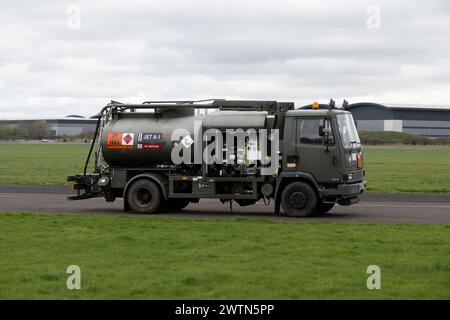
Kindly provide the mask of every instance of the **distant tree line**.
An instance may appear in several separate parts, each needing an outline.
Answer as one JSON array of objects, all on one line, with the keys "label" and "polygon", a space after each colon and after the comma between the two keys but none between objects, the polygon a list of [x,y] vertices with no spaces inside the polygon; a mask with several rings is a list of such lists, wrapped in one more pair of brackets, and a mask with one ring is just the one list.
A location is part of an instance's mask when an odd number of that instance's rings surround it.
[{"label": "distant tree line", "polygon": [[36,120],[34,121],[19,121],[16,126],[13,127],[4,123],[0,123],[0,139],[48,139],[50,138],[55,139],[59,139],[63,141],[73,141],[80,140],[89,141],[93,139],[94,135],[94,131],[85,132],[75,135],[66,135],[52,136],[52,132],[46,120]]},{"label": "distant tree line", "polygon": [[60,140],[62,140],[62,142],[71,142],[80,140],[80,139],[84,141],[85,142],[89,142],[93,139],[94,135],[94,131],[90,131],[88,132],[84,132],[77,135],[65,135],[57,136],[56,138]]},{"label": "distant tree line", "polygon": [[15,127],[0,123],[0,139],[38,139],[49,138],[51,135],[51,130],[46,120],[36,120],[34,121],[19,121]]},{"label": "distant tree line", "polygon": [[432,137],[422,136],[405,133],[398,132],[380,131],[368,131],[358,130],[361,141],[363,145],[396,145],[394,144],[403,145],[450,145],[450,137]]}]

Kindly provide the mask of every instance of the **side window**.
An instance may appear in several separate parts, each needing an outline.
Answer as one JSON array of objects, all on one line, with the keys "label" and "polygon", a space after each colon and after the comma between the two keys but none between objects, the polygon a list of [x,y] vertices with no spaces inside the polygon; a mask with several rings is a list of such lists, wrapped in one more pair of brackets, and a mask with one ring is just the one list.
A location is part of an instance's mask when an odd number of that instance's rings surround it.
[{"label": "side window", "polygon": [[[298,119],[297,127],[298,129],[299,142],[303,144],[323,145],[325,141],[324,137],[320,135],[319,129],[322,125],[323,128],[331,128],[329,121],[323,118],[313,118],[309,119]],[[331,134],[328,141],[333,140]]]}]

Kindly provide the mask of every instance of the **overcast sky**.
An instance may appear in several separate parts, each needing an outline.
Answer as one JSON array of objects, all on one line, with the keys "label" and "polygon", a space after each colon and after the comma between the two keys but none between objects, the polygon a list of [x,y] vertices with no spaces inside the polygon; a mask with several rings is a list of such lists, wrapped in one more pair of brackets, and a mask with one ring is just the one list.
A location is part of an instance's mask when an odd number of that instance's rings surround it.
[{"label": "overcast sky", "polygon": [[0,0],[0,118],[63,116],[70,114],[93,115],[111,99],[127,102],[141,102],[146,100],[223,98],[260,99],[294,101],[300,106],[316,100],[326,103],[332,97],[340,103],[345,97],[350,103],[364,101],[421,104],[450,105],[450,0],[406,1],[279,1],[236,1],[136,0],[116,1],[50,1]]}]

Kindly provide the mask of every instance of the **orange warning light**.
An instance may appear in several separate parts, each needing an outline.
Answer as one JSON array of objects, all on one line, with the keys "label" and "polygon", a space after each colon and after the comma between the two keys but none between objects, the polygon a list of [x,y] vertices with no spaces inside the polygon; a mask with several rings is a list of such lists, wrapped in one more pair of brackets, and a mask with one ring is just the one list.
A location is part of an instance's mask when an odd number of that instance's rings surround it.
[{"label": "orange warning light", "polygon": [[314,101],[312,107],[314,109],[319,109],[319,103],[316,101]]}]

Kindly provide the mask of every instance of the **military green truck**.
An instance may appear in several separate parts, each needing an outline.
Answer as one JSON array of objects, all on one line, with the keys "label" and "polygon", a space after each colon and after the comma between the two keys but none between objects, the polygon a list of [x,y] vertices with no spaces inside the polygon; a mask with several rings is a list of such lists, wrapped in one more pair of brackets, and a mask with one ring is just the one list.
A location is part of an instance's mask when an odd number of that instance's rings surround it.
[{"label": "military green truck", "polygon": [[[140,104],[126,104],[113,101],[100,110],[94,139],[87,157],[83,173],[67,177],[77,193],[67,199],[74,200],[102,197],[111,202],[118,198],[124,198],[124,210],[147,214],[175,210],[181,210],[191,203],[195,203],[204,198],[214,198],[231,204],[235,202],[242,206],[252,205],[261,200],[268,204],[273,201],[275,213],[279,214],[282,207],[284,215],[305,217],[330,211],[336,203],[344,206],[358,203],[358,197],[365,189],[362,148],[351,113],[342,108],[336,108],[333,99],[328,106],[315,104],[295,110],[293,102],[235,100],[215,99],[198,101],[147,101]],[[94,153],[96,167],[89,174],[87,168]]]}]

